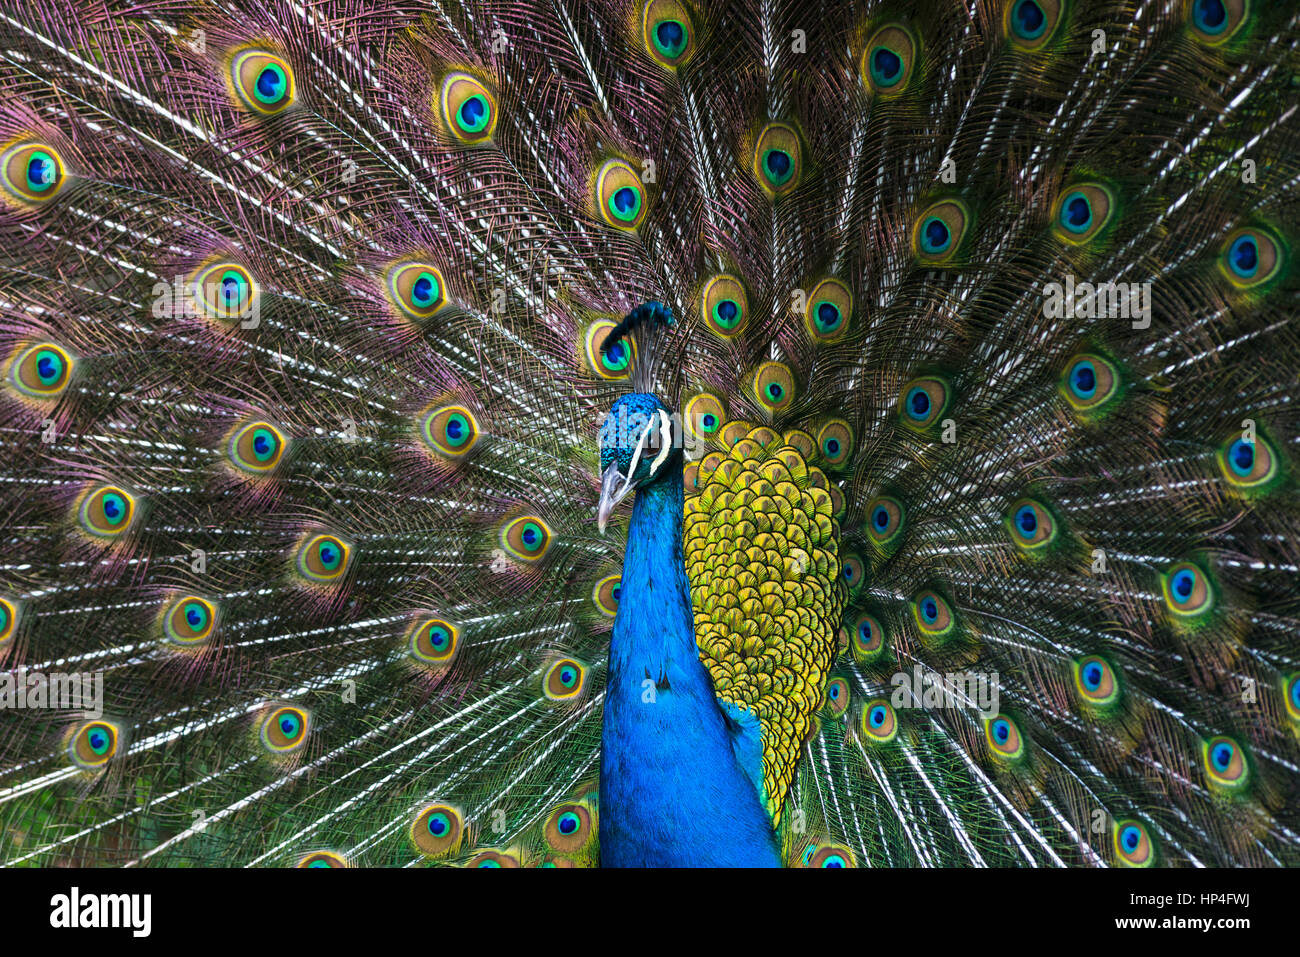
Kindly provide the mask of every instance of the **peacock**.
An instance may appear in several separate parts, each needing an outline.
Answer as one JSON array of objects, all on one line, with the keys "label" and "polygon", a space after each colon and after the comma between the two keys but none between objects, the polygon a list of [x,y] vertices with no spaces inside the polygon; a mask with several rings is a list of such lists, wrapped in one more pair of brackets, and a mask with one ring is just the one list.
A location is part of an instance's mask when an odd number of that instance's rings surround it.
[{"label": "peacock", "polygon": [[0,862],[10,866],[300,866],[1157,867],[1300,865],[1300,184],[1300,8],[1266,0],[312,0],[26,0],[0,5],[0,705]]}]

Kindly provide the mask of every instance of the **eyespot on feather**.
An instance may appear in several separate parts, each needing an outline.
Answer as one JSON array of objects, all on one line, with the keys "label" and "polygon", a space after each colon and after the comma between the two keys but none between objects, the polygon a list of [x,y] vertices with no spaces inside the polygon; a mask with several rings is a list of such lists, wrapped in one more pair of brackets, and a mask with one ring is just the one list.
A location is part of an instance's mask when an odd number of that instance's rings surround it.
[{"label": "eyespot on feather", "polygon": [[642,223],[646,215],[648,199],[642,181],[628,162],[620,159],[609,159],[597,170],[594,188],[594,200],[598,214],[606,224],[619,230],[630,231],[636,230]]},{"label": "eyespot on feather", "polygon": [[490,141],[494,134],[498,117],[498,106],[496,97],[483,82],[467,72],[453,71],[444,78],[439,90],[440,113],[444,129],[458,142],[464,145],[478,145]]},{"label": "eyespot on feather", "polygon": [[20,141],[11,144],[0,153],[0,181],[12,202],[20,207],[40,206],[52,200],[60,193],[67,181],[66,169],[60,153],[48,144],[31,141]]},{"label": "eyespot on feather", "polygon": [[229,72],[231,86],[238,101],[257,114],[268,116],[281,113],[294,103],[296,92],[293,72],[286,59],[262,49],[251,48],[237,51],[231,58]]},{"label": "eyespot on feather", "polygon": [[917,42],[910,30],[901,24],[890,24],[882,27],[873,34],[865,46],[861,63],[861,70],[864,82],[869,90],[875,94],[886,97],[894,96],[906,90],[911,80],[917,59]]},{"label": "eyespot on feather", "polygon": [[407,650],[411,658],[420,664],[437,668],[445,668],[455,659],[460,646],[460,630],[454,625],[442,618],[423,618],[415,622],[408,631],[406,639]]},{"label": "eyespot on feather", "polygon": [[760,132],[755,142],[752,171],[760,187],[772,198],[787,194],[798,186],[802,175],[802,154],[799,136],[793,126],[785,123],[774,122],[766,125]]},{"label": "eyespot on feather", "polygon": [[71,379],[76,362],[70,353],[62,347],[52,342],[44,342],[21,348],[11,358],[9,369],[9,382],[20,394],[33,399],[55,399],[65,391]]}]

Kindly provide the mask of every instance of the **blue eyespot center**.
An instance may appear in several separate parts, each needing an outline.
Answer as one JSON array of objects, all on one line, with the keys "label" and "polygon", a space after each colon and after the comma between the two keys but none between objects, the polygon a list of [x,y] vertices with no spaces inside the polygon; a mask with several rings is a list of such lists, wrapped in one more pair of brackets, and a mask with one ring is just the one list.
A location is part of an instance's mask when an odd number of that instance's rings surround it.
[{"label": "blue eyespot center", "polygon": [[655,29],[655,36],[661,51],[671,57],[679,56],[686,44],[687,36],[683,24],[675,20],[666,20],[659,23]]},{"label": "blue eyespot center", "polygon": [[125,502],[119,495],[113,494],[108,494],[103,497],[102,511],[105,517],[110,523],[115,524],[122,519],[125,513]]},{"label": "blue eyespot center", "polygon": [[636,190],[626,186],[617,190],[614,195],[612,201],[617,212],[629,217],[635,210],[638,203],[638,198]]},{"label": "blue eyespot center", "polygon": [[1199,29],[1211,34],[1221,33],[1227,25],[1228,17],[1226,8],[1221,0],[1197,0],[1194,10],[1195,23]]},{"label": "blue eyespot center", "polygon": [[788,179],[793,169],[793,162],[790,154],[783,150],[777,149],[772,149],[767,151],[764,157],[764,166],[775,183],[781,183]]},{"label": "blue eyespot center", "polygon": [[28,188],[35,192],[41,192],[49,188],[54,184],[56,177],[56,166],[50,157],[45,153],[37,152],[32,154],[28,161],[26,175]]},{"label": "blue eyespot center", "polygon": [[739,317],[739,306],[734,300],[726,299],[718,303],[717,308],[717,312],[719,319],[726,323],[733,323]]},{"label": "blue eyespot center", "polygon": [[1174,575],[1171,585],[1171,590],[1176,601],[1184,604],[1191,596],[1196,583],[1195,574],[1187,569],[1182,569]]},{"label": "blue eyespot center", "polygon": [[1071,372],[1070,381],[1071,389],[1077,397],[1084,399],[1090,398],[1095,394],[1097,386],[1095,368],[1090,361],[1085,360],[1076,363]]},{"label": "blue eyespot center", "polygon": [[1233,469],[1238,475],[1247,476],[1253,470],[1255,461],[1255,451],[1253,443],[1238,439],[1233,444],[1230,450],[1229,459]]},{"label": "blue eyespot center", "polygon": [[1027,538],[1032,537],[1038,527],[1038,521],[1037,516],[1033,507],[1026,505],[1019,509],[1015,518],[1015,524],[1023,536]]},{"label": "blue eyespot center", "polygon": [[480,132],[487,124],[490,113],[489,104],[484,96],[477,94],[466,99],[461,105],[459,111],[459,117],[462,127],[470,132]]},{"label": "blue eyespot center", "polygon": [[1013,28],[1017,36],[1023,39],[1032,40],[1041,35],[1046,25],[1046,16],[1038,3],[1033,0],[1019,0],[1012,12],[1012,20]]},{"label": "blue eyespot center", "polygon": [[1081,233],[1086,231],[1092,222],[1093,216],[1091,204],[1083,194],[1077,192],[1070,195],[1062,205],[1061,222],[1070,231],[1074,233]]},{"label": "blue eyespot center", "polygon": [[947,224],[937,217],[929,217],[922,226],[922,250],[930,254],[939,254],[948,248],[951,242],[951,232]]},{"label": "blue eyespot center", "polygon": [[256,81],[256,91],[260,100],[267,103],[273,103],[283,95],[286,83],[286,78],[280,69],[269,64],[260,72]]},{"label": "blue eyespot center", "polygon": [[921,603],[920,608],[923,619],[928,623],[934,623],[938,617],[938,608],[937,601],[932,597],[926,597]]},{"label": "blue eyespot center", "polygon": [[579,828],[581,824],[580,820],[577,815],[571,812],[567,812],[560,817],[558,824],[558,830],[563,834],[570,835],[576,832]]},{"label": "blue eyespot center", "polygon": [[930,412],[931,402],[929,395],[925,390],[919,387],[914,387],[909,394],[907,401],[907,407],[913,418],[922,419]]},{"label": "blue eyespot center", "polygon": [[1010,736],[1010,727],[1008,722],[1002,719],[1000,719],[994,723],[992,730],[994,738],[1000,743],[1005,744]]},{"label": "blue eyespot center", "polygon": [[440,814],[432,814],[428,819],[427,825],[429,831],[433,836],[438,837],[444,834],[448,829],[448,822],[444,816]]},{"label": "blue eyespot center", "polygon": [[824,331],[830,331],[836,328],[840,323],[841,316],[838,308],[832,304],[824,302],[818,305],[817,312],[817,316],[818,326]]},{"label": "blue eyespot center", "polygon": [[1135,825],[1128,825],[1123,830],[1121,834],[1121,842],[1126,850],[1130,852],[1134,851],[1139,846],[1141,839],[1141,832]]},{"label": "blue eyespot center", "polygon": [[1232,268],[1235,273],[1244,278],[1251,278],[1259,269],[1258,243],[1252,236],[1243,236],[1235,240],[1229,250],[1229,257]]},{"label": "blue eyespot center", "polygon": [[879,729],[885,723],[887,715],[885,708],[880,705],[874,705],[869,714],[869,721],[872,727]]},{"label": "blue eyespot center", "polygon": [[877,506],[873,513],[873,524],[878,530],[883,532],[889,526],[889,514],[887,509],[883,506]]},{"label": "blue eyespot center", "polygon": [[1096,662],[1090,662],[1083,670],[1082,675],[1084,684],[1087,689],[1091,691],[1096,691],[1100,686],[1103,675],[1103,670],[1100,664]]},{"label": "blue eyespot center", "polygon": [[883,86],[892,86],[900,79],[903,65],[902,60],[895,52],[885,47],[877,47],[872,54],[872,68],[875,79]]},{"label": "blue eyespot center", "polygon": [[1220,743],[1211,751],[1211,756],[1213,764],[1216,770],[1220,772],[1226,771],[1231,763],[1234,755],[1234,750],[1232,746],[1226,743]]}]

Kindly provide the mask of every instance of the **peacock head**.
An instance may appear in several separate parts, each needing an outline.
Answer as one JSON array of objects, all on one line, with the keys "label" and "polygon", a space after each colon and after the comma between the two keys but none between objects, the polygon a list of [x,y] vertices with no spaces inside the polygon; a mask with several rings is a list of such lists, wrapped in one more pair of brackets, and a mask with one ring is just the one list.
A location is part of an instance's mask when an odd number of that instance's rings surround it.
[{"label": "peacock head", "polygon": [[614,507],[634,489],[645,486],[666,473],[682,453],[677,417],[653,394],[637,392],[623,396],[616,401],[601,426],[599,437],[602,477],[601,491],[598,508],[598,526],[602,534]]}]

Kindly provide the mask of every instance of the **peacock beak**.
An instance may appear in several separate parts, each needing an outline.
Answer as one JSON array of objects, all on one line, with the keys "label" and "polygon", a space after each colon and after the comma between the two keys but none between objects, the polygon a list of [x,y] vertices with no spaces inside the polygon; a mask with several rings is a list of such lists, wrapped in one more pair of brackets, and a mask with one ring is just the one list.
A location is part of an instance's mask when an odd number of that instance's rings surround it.
[{"label": "peacock beak", "polygon": [[612,462],[603,473],[597,516],[598,529],[603,536],[609,517],[615,507],[632,489],[632,482],[620,472],[616,462]]}]

